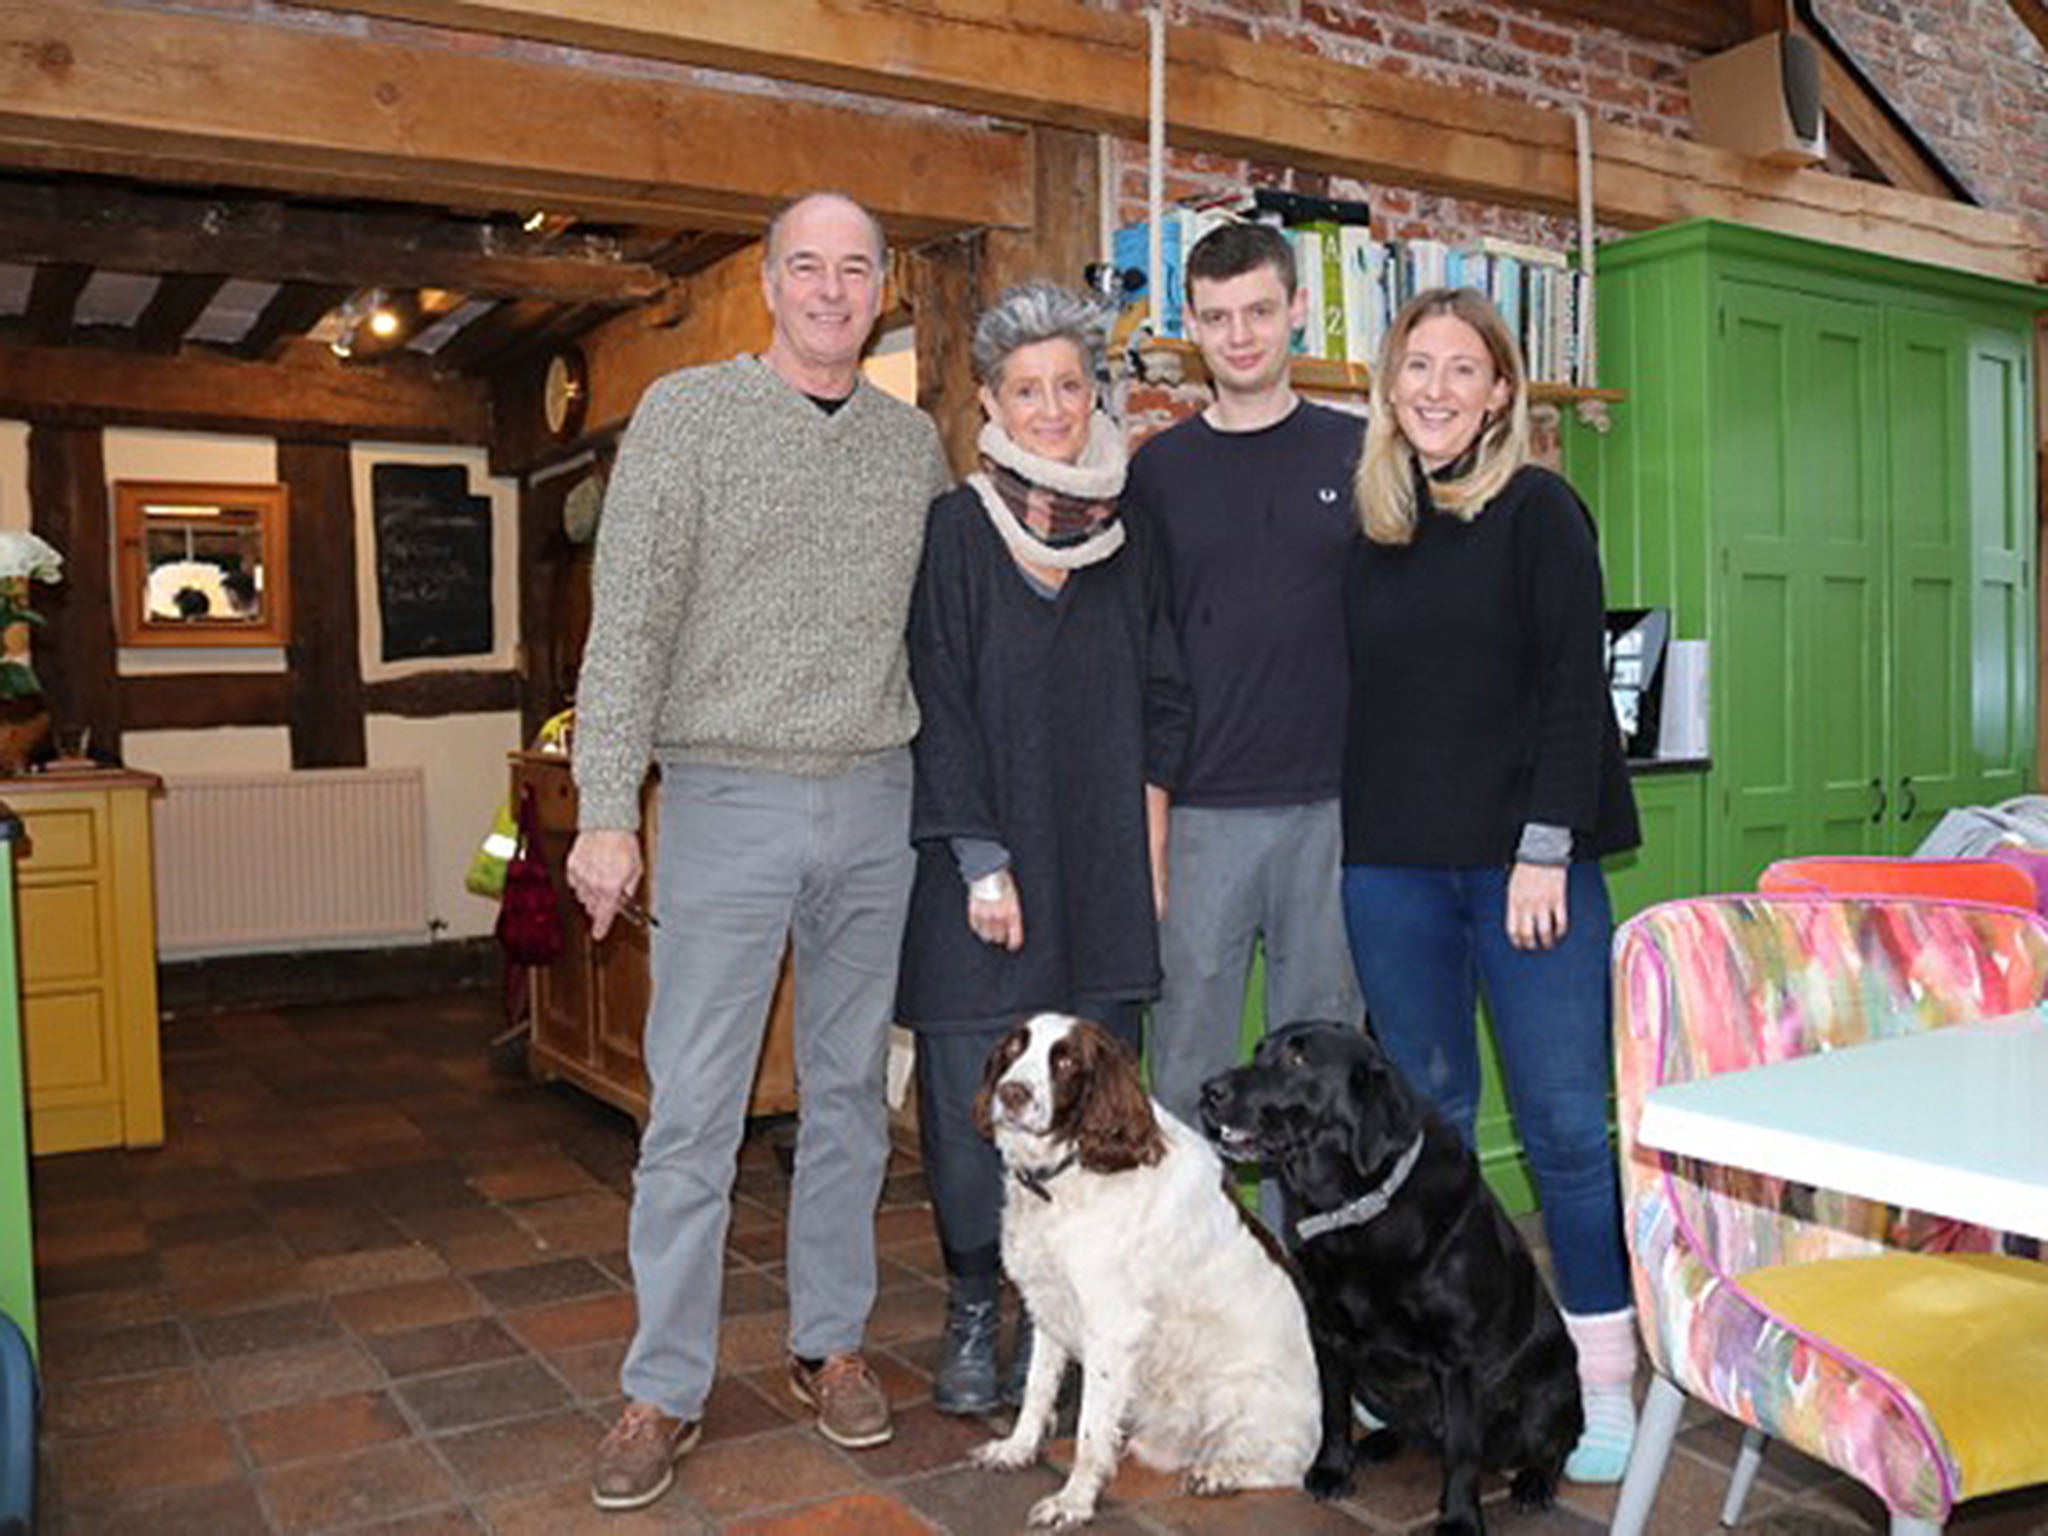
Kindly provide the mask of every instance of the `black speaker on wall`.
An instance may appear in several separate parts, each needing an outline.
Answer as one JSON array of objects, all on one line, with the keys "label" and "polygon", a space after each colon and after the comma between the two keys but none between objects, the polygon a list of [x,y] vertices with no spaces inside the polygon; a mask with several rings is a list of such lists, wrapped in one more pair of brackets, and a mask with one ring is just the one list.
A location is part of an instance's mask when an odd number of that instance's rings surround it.
[{"label": "black speaker on wall", "polygon": [[1779,165],[1809,165],[1825,160],[1826,136],[1818,50],[1805,36],[1776,31],[1696,63],[1687,71],[1694,124],[1700,139]]}]

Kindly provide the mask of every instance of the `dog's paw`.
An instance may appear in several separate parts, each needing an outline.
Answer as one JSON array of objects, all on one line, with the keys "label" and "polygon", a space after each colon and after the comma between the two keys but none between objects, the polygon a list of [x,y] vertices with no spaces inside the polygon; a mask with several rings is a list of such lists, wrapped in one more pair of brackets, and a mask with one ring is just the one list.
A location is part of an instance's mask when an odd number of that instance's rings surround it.
[{"label": "dog's paw", "polygon": [[1028,1525],[1038,1528],[1062,1529],[1086,1523],[1092,1519],[1095,1507],[1095,1498],[1063,1488],[1060,1492],[1042,1499],[1032,1506],[1028,1516]]},{"label": "dog's paw", "polygon": [[1189,1468],[1183,1478],[1183,1487],[1192,1496],[1210,1497],[1231,1493],[1252,1485],[1256,1479],[1252,1468],[1242,1463],[1211,1462]]},{"label": "dog's paw", "polygon": [[1304,1478],[1304,1489],[1314,1500],[1325,1501],[1345,1496],[1352,1486],[1353,1474],[1350,1464],[1338,1465],[1319,1462],[1311,1465]]},{"label": "dog's paw", "polygon": [[1514,1507],[1523,1512],[1539,1512],[1552,1506],[1555,1495],[1555,1481],[1548,1475],[1538,1468],[1524,1468],[1515,1475],[1510,1484],[1509,1495]]},{"label": "dog's paw", "polygon": [[970,1459],[975,1465],[992,1470],[1017,1470],[1029,1465],[1036,1459],[1037,1447],[1029,1442],[1020,1441],[1013,1436],[989,1441],[975,1448],[970,1454]]}]

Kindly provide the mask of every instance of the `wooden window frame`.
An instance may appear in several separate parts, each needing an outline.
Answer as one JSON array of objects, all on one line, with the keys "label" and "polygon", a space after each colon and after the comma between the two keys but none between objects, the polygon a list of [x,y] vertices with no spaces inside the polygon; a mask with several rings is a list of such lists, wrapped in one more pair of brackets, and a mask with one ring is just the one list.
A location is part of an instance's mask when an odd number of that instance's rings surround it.
[{"label": "wooden window frame", "polygon": [[[289,491],[283,484],[123,480],[115,482],[116,556],[116,617],[119,643],[125,647],[284,647],[290,642]],[[149,569],[144,546],[149,506],[161,503],[253,509],[261,545],[262,610],[254,620],[200,617],[173,619],[152,617],[145,602]]]}]

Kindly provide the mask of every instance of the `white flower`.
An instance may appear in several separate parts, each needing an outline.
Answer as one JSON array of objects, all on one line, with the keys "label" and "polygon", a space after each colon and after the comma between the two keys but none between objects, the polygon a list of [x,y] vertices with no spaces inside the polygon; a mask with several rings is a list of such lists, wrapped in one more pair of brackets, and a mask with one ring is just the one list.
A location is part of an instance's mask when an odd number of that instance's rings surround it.
[{"label": "white flower", "polygon": [[0,530],[0,578],[33,579],[54,584],[62,578],[62,555],[39,536],[28,530]]}]

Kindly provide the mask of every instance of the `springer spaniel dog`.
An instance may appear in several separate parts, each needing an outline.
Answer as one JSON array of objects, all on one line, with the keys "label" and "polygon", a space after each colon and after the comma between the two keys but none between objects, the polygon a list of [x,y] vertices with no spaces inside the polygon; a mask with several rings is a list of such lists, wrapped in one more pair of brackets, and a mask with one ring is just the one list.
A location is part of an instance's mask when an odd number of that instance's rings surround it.
[{"label": "springer spaniel dog", "polygon": [[1013,1030],[991,1054],[975,1109],[977,1124],[993,1138],[1008,1172],[1001,1238],[1004,1264],[1035,1320],[1036,1336],[1019,1415],[1011,1434],[978,1448],[974,1459],[986,1468],[1015,1469],[1033,1463],[1042,1445],[1066,1364],[1078,1357],[1084,1379],[1074,1464],[1065,1485],[1030,1510],[1033,1526],[1068,1526],[1089,1520],[1126,1435],[1133,1455],[1158,1470],[1184,1469],[1187,1489],[1207,1495],[1245,1488],[1301,1486],[1319,1440],[1318,1384],[1305,1309],[1295,1287],[1225,1187],[1222,1163],[1206,1141],[1146,1096],[1134,1055],[1094,1023],[1042,1012]]}]

